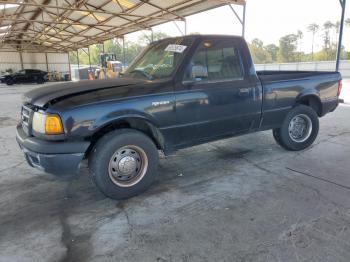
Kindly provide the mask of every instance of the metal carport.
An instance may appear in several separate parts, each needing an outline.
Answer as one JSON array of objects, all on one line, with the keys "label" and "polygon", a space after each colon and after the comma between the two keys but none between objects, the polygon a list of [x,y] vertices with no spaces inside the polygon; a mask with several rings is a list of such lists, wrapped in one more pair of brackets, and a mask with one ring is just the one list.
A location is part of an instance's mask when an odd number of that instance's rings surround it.
[{"label": "metal carport", "polygon": [[[158,0],[107,0],[103,1],[97,0],[14,0],[6,1],[0,0],[0,51],[35,52],[45,53],[50,52],[66,53],[72,51],[113,38],[123,38],[125,34],[143,30],[152,30],[152,27],[170,21],[183,21],[186,34],[186,16],[191,15],[228,4],[242,25],[242,33],[244,37],[245,17],[245,0],[174,0],[170,1]],[[339,0],[342,11],[341,23],[339,37],[336,69],[339,69],[340,54],[342,43],[343,28],[346,0]],[[231,5],[244,5],[242,19]]]},{"label": "metal carport", "polygon": [[93,44],[100,43],[110,38],[122,37],[126,34],[141,30],[151,30],[152,26],[171,21],[186,21],[185,16],[194,14],[228,4],[245,4],[245,0],[209,0],[205,1],[191,0],[174,0],[170,1],[156,0],[110,0],[106,1],[94,0],[80,0],[76,1],[68,0],[35,0],[30,1],[0,1],[4,5],[11,5],[11,8],[3,9],[0,16],[0,28],[6,29],[0,37],[1,41],[0,49],[13,48],[20,50],[35,50],[72,51]]}]

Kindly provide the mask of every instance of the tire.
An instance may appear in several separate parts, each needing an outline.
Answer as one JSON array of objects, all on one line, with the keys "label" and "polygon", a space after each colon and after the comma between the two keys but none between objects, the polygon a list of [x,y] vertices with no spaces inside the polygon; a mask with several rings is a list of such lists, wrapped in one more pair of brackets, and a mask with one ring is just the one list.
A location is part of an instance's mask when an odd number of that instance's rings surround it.
[{"label": "tire", "polygon": [[318,134],[319,130],[319,121],[317,113],[310,107],[303,105],[298,105],[289,112],[285,118],[281,127],[273,130],[273,136],[277,143],[284,148],[291,151],[299,151],[307,148],[312,145],[316,138]]},{"label": "tire", "polygon": [[14,83],[15,82],[11,79],[7,79],[9,80],[6,80],[6,84],[9,85],[13,85]]},{"label": "tire", "polygon": [[281,142],[280,133],[280,129],[273,129],[273,136],[278,145],[282,146]]},{"label": "tire", "polygon": [[43,84],[44,83],[44,79],[41,77],[40,77],[36,79],[36,83],[39,84]]},{"label": "tire", "polygon": [[[113,199],[126,199],[137,195],[148,189],[157,176],[157,173],[159,157],[157,149],[154,143],[149,137],[138,131],[130,129],[120,129],[107,134],[100,139],[92,151],[89,158],[89,165],[90,175],[94,183],[101,192],[106,196]],[[124,173],[118,169],[124,169]]]}]

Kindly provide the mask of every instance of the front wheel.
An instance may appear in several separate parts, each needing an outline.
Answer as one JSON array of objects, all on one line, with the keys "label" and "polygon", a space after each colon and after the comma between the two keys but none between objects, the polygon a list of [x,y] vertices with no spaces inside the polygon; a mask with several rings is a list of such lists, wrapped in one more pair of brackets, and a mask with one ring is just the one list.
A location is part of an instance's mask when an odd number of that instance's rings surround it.
[{"label": "front wheel", "polygon": [[90,174],[94,183],[100,191],[108,197],[115,199],[124,199],[132,197],[139,194],[147,189],[152,183],[157,175],[158,163],[158,152],[156,146],[150,138],[138,131],[127,129],[121,129],[107,134],[98,141],[90,156],[89,163]]},{"label": "front wheel", "polygon": [[45,82],[44,78],[40,77],[36,80],[37,85],[38,84],[43,84]]},{"label": "front wheel", "polygon": [[277,143],[287,150],[296,151],[302,150],[310,146],[315,140],[318,134],[319,128],[319,122],[318,117],[315,111],[311,108],[307,106],[303,105],[299,105],[292,109],[287,115],[283,122],[281,128],[275,129],[273,131],[273,135]]}]

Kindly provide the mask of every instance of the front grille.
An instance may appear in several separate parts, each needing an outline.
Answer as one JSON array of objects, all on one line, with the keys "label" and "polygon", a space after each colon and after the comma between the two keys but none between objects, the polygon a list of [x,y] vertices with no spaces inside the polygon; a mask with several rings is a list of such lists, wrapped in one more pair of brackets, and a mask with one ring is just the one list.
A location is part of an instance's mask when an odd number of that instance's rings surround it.
[{"label": "front grille", "polygon": [[31,123],[30,125],[33,112],[33,110],[27,106],[22,106],[21,115],[21,122],[24,132],[28,135],[30,135]]}]

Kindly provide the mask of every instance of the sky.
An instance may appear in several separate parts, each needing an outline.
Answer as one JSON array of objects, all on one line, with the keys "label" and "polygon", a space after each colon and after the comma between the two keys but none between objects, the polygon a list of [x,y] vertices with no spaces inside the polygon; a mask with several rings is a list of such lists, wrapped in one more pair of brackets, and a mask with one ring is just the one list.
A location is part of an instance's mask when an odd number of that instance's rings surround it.
[{"label": "sky", "polygon": [[[312,34],[307,31],[307,26],[314,22],[322,25],[329,20],[334,23],[340,20],[341,14],[341,10],[339,0],[247,0],[246,17],[246,40],[250,42],[253,38],[258,38],[266,44],[278,44],[280,37],[288,34],[295,33],[299,30],[303,31],[304,37],[301,43],[301,50],[305,52],[311,52],[312,40]],[[231,10],[228,6],[225,6],[191,16],[187,17],[187,33],[216,34],[220,34],[241,35],[241,26]],[[182,35],[173,23],[169,23],[154,27],[153,31],[162,31],[172,36]],[[343,44],[348,51],[350,51],[350,28],[345,27]],[[146,34],[151,34],[147,31],[127,35],[128,40],[135,41],[139,35]],[[322,39],[320,34],[316,39],[315,44],[315,50],[319,50],[322,46]],[[350,1],[347,5],[345,17],[350,18]],[[239,14],[243,11],[240,6],[233,6]],[[184,22],[176,22],[183,31],[184,27]]]}]

